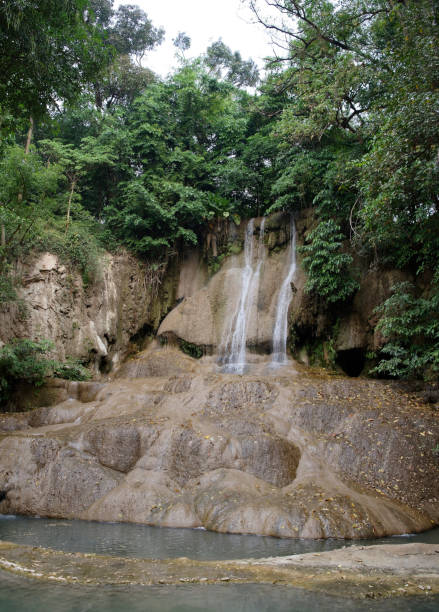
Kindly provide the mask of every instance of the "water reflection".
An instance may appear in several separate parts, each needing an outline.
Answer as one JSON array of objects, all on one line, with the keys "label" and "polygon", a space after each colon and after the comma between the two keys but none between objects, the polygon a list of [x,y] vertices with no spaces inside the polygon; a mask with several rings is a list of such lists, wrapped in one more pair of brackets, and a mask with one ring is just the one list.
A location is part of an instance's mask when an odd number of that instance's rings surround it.
[{"label": "water reflection", "polygon": [[405,537],[394,537],[375,540],[296,540],[244,535],[220,534],[201,530],[161,528],[127,523],[100,523],[94,522],[0,516],[0,539],[36,546],[47,547],[70,552],[84,552],[120,556],[143,558],[168,558],[184,556],[202,560],[225,559],[275,556],[319,552],[356,544],[367,545],[381,543],[390,543],[394,544],[412,542],[439,543],[439,528],[422,534]]}]

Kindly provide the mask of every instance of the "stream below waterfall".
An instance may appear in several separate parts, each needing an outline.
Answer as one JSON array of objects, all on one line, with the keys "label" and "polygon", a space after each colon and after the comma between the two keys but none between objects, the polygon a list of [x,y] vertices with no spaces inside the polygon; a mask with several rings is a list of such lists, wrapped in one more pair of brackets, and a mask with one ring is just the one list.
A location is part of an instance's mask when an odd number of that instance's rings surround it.
[{"label": "stream below waterfall", "polygon": [[223,534],[199,529],[162,528],[130,523],[104,523],[74,520],[45,519],[30,517],[0,515],[0,539],[17,543],[61,550],[67,552],[76,552],[127,557],[164,559],[168,558],[185,557],[201,560],[221,560],[243,558],[257,558],[328,551],[351,545],[402,544],[418,542],[439,544],[439,527],[420,534],[406,536],[396,536],[366,540],[323,539],[319,540],[305,539],[288,539],[250,535]]},{"label": "stream below waterfall", "polygon": [[[194,585],[174,586],[134,587],[117,586],[93,587],[47,584],[20,578],[0,571],[0,610],[10,612],[190,612],[395,612],[395,600],[360,601],[317,594],[298,589],[267,585]],[[437,612],[439,601],[438,596],[425,596],[397,600],[398,612]]]},{"label": "stream below waterfall", "polygon": [[[86,587],[48,583],[22,578],[0,571],[0,610],[10,612],[23,611],[46,612],[54,610],[58,612],[113,611],[185,612],[208,611],[212,612],[247,611],[258,612],[279,611],[313,612],[319,610],[363,612],[393,612],[396,600],[360,601],[313,593],[300,589],[268,585],[196,585],[139,587],[125,586]],[[0,517],[0,539],[73,552],[93,553],[127,557],[171,558],[181,556],[206,560],[281,555],[329,550],[355,544],[399,543],[416,542],[439,543],[439,529],[408,537],[394,537],[375,540],[285,540],[267,537],[221,534],[198,530],[158,528],[132,524],[115,524],[5,516]],[[432,612],[438,609],[439,597],[425,595],[415,598],[397,599],[399,612]]]}]

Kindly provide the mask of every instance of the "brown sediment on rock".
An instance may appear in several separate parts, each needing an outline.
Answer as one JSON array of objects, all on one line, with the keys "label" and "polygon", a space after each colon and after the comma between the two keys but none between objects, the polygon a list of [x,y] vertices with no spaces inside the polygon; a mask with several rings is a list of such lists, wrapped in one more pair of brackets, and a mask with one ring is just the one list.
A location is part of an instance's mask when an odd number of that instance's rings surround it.
[{"label": "brown sediment on rock", "polygon": [[240,377],[212,372],[212,361],[192,359],[173,348],[152,348],[131,361],[136,372],[148,372],[150,376],[131,379],[117,378],[111,382],[77,389],[77,394],[61,404],[26,414],[0,417],[0,491],[4,492],[0,507],[2,513],[128,522],[174,527],[200,527],[224,533],[246,533],[293,538],[367,538],[422,531],[439,523],[439,463],[433,449],[439,437],[439,414],[390,382],[348,379],[292,364],[276,374],[260,371]]},{"label": "brown sediment on rock", "polygon": [[62,583],[96,585],[112,584],[117,585],[166,585],[230,583],[241,584],[258,583],[283,585],[351,598],[376,598],[439,593],[439,549],[437,545],[419,544],[395,545],[383,545],[363,547],[354,546],[334,551],[263,559],[251,559],[220,561],[199,561],[186,558],[166,559],[141,559],[113,557],[92,554],[68,553],[48,549],[19,545],[8,542],[0,542],[0,568],[18,575]]},{"label": "brown sediment on rock", "polygon": [[[156,330],[162,318],[175,303],[178,280],[178,271],[174,265],[164,265],[156,270],[125,252],[114,255],[106,254],[100,258],[93,283],[86,285],[79,271],[64,265],[58,256],[52,253],[36,253],[25,261],[16,262],[14,272],[16,277],[22,279],[22,285],[18,290],[20,300],[6,304],[0,309],[0,344],[10,342],[13,338],[50,339],[53,343],[53,356],[61,360],[70,357],[89,363],[96,374],[108,372],[112,367],[120,364],[122,359],[141,343],[145,336]],[[72,397],[72,388],[76,385],[60,380],[58,386],[53,385],[36,389],[30,385],[22,384],[20,389],[10,400],[10,408],[15,410],[54,404]],[[27,313],[23,317],[23,304]]]}]

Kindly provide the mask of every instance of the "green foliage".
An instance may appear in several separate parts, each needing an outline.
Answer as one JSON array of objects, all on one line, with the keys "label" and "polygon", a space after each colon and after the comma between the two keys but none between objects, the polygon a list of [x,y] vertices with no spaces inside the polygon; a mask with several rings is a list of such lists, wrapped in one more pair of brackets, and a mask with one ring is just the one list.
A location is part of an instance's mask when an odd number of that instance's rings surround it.
[{"label": "green foliage", "polygon": [[208,47],[204,61],[209,70],[219,78],[223,78],[229,82],[239,87],[246,86],[255,86],[259,79],[259,72],[257,67],[253,60],[243,60],[240,53],[237,51],[233,52],[222,40],[218,40]]},{"label": "green foliage", "polygon": [[0,223],[6,227],[6,238],[4,251],[12,249],[14,244],[23,243],[39,219],[46,216],[53,204],[60,178],[60,168],[54,165],[47,167],[37,152],[33,151],[26,155],[25,151],[17,145],[11,145],[5,149],[4,155],[0,160]]},{"label": "green foliage", "polygon": [[310,365],[336,370],[336,360],[337,354],[334,345],[334,341],[331,337],[329,340],[314,340],[306,345],[307,352],[310,358]]},{"label": "green foliage", "polygon": [[306,287],[308,291],[314,293],[327,302],[332,303],[344,301],[356,291],[359,285],[357,281],[350,276],[349,268],[352,262],[352,255],[341,251],[344,237],[336,223],[332,219],[320,222],[318,226],[307,235],[307,244],[300,248],[300,252],[304,254],[303,264],[308,274]]},{"label": "green foliage", "polygon": [[99,244],[99,239],[87,225],[82,225],[78,223],[73,225],[68,234],[62,231],[55,229],[49,229],[40,236],[35,246],[41,250],[48,251],[58,255],[60,261],[78,270],[82,276],[84,286],[91,284],[99,277],[100,266],[100,262],[102,254],[102,249]]},{"label": "green foliage", "polygon": [[191,38],[184,32],[179,32],[175,38],[173,40],[173,45],[175,46],[179,53],[183,55],[185,51],[186,51],[190,48],[191,44]]},{"label": "green foliage", "polygon": [[[47,250],[56,253],[63,262],[77,268],[82,274],[86,284],[96,276],[99,256],[98,238],[103,228],[82,208],[80,195],[71,199],[69,215],[69,231],[66,231],[66,211],[71,190],[66,174],[72,172],[77,182],[82,175],[84,165],[89,159],[96,160],[97,156],[89,140],[90,145],[90,150],[85,153],[81,149],[69,158],[67,154],[59,159],[52,158],[50,165],[38,151],[32,149],[27,155],[22,148],[15,145],[6,148],[4,156],[0,163],[0,224],[4,227],[5,243],[0,249],[1,260],[0,264],[1,294],[9,300],[13,299],[14,293],[12,280],[9,271],[9,262],[14,258],[24,257],[32,249]],[[52,149],[59,147],[59,142],[51,141]],[[62,147],[70,154],[73,148]]]},{"label": "green foliage", "polygon": [[195,359],[199,359],[203,356],[203,352],[202,348],[194,344],[183,339],[179,339],[178,342],[180,348],[182,352],[186,354]]},{"label": "green foliage", "polygon": [[111,20],[106,21],[106,28],[105,29],[108,34],[110,42],[114,47],[119,55],[134,55],[139,64],[146,51],[151,50],[162,42],[164,38],[164,32],[163,28],[155,28],[145,12],[139,6],[128,4],[129,5],[121,4],[116,11],[112,11]]},{"label": "green foliage", "polygon": [[23,382],[29,383],[37,387],[42,385],[46,377],[54,375],[71,380],[85,380],[90,377],[89,373],[78,363],[72,360],[62,363],[49,357],[54,345],[49,340],[33,341],[26,339],[18,339],[0,348],[0,403],[7,401],[15,389]]},{"label": "green foliage", "polygon": [[60,363],[56,363],[53,369],[53,376],[63,379],[75,381],[86,381],[91,378],[91,374],[89,370],[79,361],[70,357],[68,357],[65,362]]},{"label": "green foliage", "polygon": [[11,276],[9,267],[7,263],[3,263],[0,267],[0,304],[5,303],[16,301],[17,295],[14,282]]},{"label": "green foliage", "polygon": [[122,130],[131,144],[125,149],[130,158],[124,165],[124,176],[120,176],[117,188],[118,194],[103,210],[106,226],[131,250],[143,257],[157,256],[171,250],[179,243],[196,244],[206,223],[214,217],[231,215],[238,212],[245,199],[247,166],[238,157],[238,152],[243,145],[247,123],[237,92],[231,85],[220,82],[207,73],[199,61],[186,65],[165,81],[153,83],[135,102],[124,118],[124,125],[114,126],[117,131]]},{"label": "green foliage", "polygon": [[[306,353],[309,357],[310,365],[326,368],[333,370],[337,370],[337,354],[336,343],[339,332],[340,324],[339,318],[332,327],[326,329],[320,337],[309,340],[305,342]],[[289,337],[290,352],[294,355],[297,349],[297,335],[294,326],[290,328]]]},{"label": "green foliage", "polygon": [[32,116],[36,118],[46,113],[47,108],[54,108],[59,100],[72,100],[79,92],[82,86],[94,76],[111,58],[111,47],[105,44],[101,29],[94,22],[88,9],[90,3],[86,0],[41,0],[37,3],[27,0],[10,0],[0,3],[0,108],[2,112],[10,112],[16,116]]},{"label": "green foliage", "polygon": [[393,289],[393,293],[378,310],[382,316],[376,328],[382,333],[386,343],[380,353],[381,360],[371,373],[401,378],[423,378],[427,380],[437,380],[439,376],[439,287],[437,282],[433,284],[430,290],[426,295],[416,296],[414,287],[408,282],[397,284]]}]

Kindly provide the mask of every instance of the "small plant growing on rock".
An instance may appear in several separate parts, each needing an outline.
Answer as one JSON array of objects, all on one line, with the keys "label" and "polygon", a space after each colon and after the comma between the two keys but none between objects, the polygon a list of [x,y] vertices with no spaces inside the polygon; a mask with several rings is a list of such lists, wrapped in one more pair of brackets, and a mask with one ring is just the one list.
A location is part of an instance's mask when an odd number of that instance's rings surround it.
[{"label": "small plant growing on rock", "polygon": [[359,282],[349,275],[349,268],[353,260],[351,255],[342,251],[344,237],[339,226],[332,218],[325,221],[321,221],[318,226],[307,235],[307,244],[298,249],[304,255],[303,264],[308,275],[306,286],[307,291],[318,295],[328,302],[333,303],[345,301],[359,288]]},{"label": "small plant growing on rock", "polygon": [[0,405],[8,401],[12,394],[21,383],[29,383],[37,387],[43,385],[45,377],[54,376],[71,380],[85,380],[90,378],[90,373],[79,363],[71,359],[63,363],[50,357],[50,353],[53,349],[53,343],[48,340],[34,341],[27,339],[15,339],[10,343],[3,346],[0,350]]},{"label": "small plant growing on rock", "polygon": [[186,341],[182,339],[179,339],[179,346],[182,352],[188,355],[193,358],[197,359],[201,358],[203,354],[203,350],[198,346],[190,342]]}]

